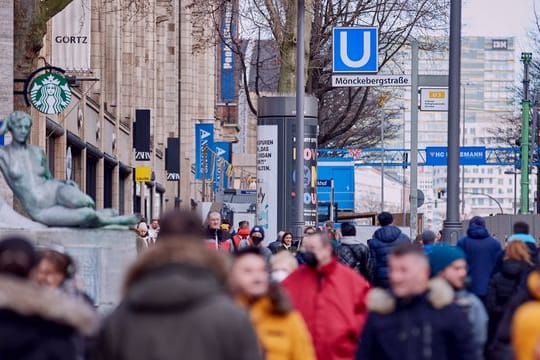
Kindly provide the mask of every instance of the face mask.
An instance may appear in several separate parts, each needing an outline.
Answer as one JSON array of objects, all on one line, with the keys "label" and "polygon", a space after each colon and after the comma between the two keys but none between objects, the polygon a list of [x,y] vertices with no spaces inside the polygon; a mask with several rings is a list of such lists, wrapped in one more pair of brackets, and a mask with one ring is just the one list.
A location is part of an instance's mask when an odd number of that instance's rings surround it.
[{"label": "face mask", "polygon": [[271,273],[271,279],[277,282],[282,282],[288,275],[288,273],[284,270],[276,270]]},{"label": "face mask", "polygon": [[252,237],[252,242],[253,240],[254,245],[259,245],[263,240],[263,238],[259,237]]},{"label": "face mask", "polygon": [[302,253],[302,258],[305,264],[310,267],[312,268],[316,268],[318,266],[319,262],[316,256],[313,252],[307,251],[306,251]]}]

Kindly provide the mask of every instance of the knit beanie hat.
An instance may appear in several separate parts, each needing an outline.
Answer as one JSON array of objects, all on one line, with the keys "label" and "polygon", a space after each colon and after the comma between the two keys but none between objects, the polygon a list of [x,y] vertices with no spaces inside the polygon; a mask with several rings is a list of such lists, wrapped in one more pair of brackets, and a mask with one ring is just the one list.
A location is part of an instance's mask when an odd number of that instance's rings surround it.
[{"label": "knit beanie hat", "polygon": [[429,260],[431,271],[431,276],[436,276],[440,272],[457,260],[463,259],[464,261],[466,258],[465,253],[458,247],[452,245],[444,244],[434,246],[432,251],[429,255]]},{"label": "knit beanie hat", "polygon": [[16,236],[11,236],[0,241],[0,273],[22,278],[26,278],[38,262],[37,255],[32,244],[24,238]]},{"label": "knit beanie hat", "polygon": [[256,225],[251,229],[250,236],[257,232],[261,234],[264,240],[265,233],[263,227]]}]

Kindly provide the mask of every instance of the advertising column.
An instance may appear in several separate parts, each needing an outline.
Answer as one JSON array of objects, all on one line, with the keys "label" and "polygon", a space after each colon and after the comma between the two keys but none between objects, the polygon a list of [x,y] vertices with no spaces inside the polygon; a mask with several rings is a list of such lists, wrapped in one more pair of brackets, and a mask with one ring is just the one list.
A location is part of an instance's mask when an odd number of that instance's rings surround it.
[{"label": "advertising column", "polygon": [[278,148],[277,144],[278,138],[278,125],[259,125],[257,133],[257,224],[263,227],[266,233],[273,237],[278,231],[277,215],[278,203]]}]

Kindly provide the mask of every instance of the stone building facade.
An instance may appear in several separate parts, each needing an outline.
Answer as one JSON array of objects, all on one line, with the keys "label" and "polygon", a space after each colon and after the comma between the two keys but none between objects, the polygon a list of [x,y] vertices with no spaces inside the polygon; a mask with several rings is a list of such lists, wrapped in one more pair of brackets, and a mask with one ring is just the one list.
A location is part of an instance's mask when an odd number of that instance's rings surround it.
[{"label": "stone building facade", "polygon": [[[194,127],[197,122],[214,122],[217,136],[223,136],[221,122],[216,120],[216,84],[217,60],[216,47],[211,45],[195,53],[192,51],[196,27],[212,29],[204,24],[193,25],[184,0],[172,0],[134,1],[131,7],[125,8],[125,0],[74,0],[70,6],[82,6],[90,12],[91,23],[90,48],[90,69],[83,71],[69,71],[65,74],[73,77],[72,86],[73,93],[71,105],[59,115],[43,115],[32,109],[35,122],[31,141],[45,148],[54,176],[63,180],[71,167],[71,176],[83,190],[95,198],[97,207],[111,207],[119,209],[121,213],[139,212],[146,218],[157,218],[164,209],[173,207],[179,191],[183,204],[189,205],[191,199],[198,201],[199,185],[194,181],[191,169],[195,154]],[[139,109],[150,110],[151,123],[150,138],[151,148],[149,161],[136,161],[132,144],[135,113]],[[165,155],[168,137],[176,137],[180,136],[181,182],[168,182],[165,167]],[[152,182],[134,183],[134,168],[141,165],[150,165],[153,172]],[[41,55],[52,66],[53,53],[52,21],[50,22]]]}]

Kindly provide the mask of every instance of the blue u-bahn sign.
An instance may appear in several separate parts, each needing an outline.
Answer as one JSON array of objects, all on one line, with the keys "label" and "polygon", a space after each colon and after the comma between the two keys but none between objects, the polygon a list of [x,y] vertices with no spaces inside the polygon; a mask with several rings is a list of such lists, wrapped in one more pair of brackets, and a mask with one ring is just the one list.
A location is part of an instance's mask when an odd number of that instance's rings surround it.
[{"label": "blue u-bahn sign", "polygon": [[333,29],[333,73],[377,73],[378,69],[378,28],[374,27],[337,27]]},{"label": "blue u-bahn sign", "polygon": [[[459,161],[460,165],[486,165],[486,147],[460,147],[460,157]],[[426,147],[426,165],[436,166],[440,166],[447,165],[448,159],[448,151],[447,147]]]}]

